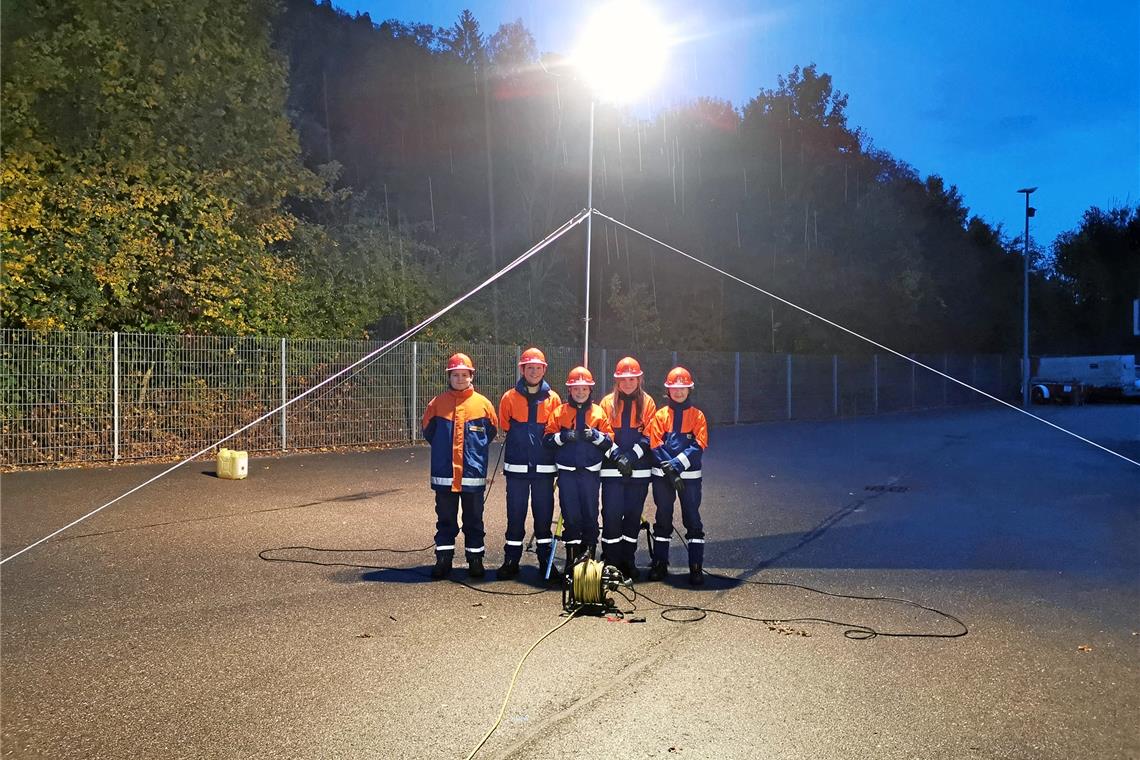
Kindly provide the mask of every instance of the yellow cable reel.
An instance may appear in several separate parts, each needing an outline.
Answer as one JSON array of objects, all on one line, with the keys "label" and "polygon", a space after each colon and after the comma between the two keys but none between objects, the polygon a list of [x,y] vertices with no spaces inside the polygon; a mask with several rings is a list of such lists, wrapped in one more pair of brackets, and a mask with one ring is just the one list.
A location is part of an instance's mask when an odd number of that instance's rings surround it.
[{"label": "yellow cable reel", "polygon": [[590,614],[606,614],[616,609],[614,602],[606,593],[615,590],[620,586],[630,586],[629,581],[625,580],[616,568],[590,558],[583,558],[573,565],[563,588],[563,607],[566,612],[576,612],[580,610]]},{"label": "yellow cable reel", "polygon": [[587,559],[573,566],[571,588],[573,601],[583,605],[600,605],[605,604],[602,585],[603,563],[592,559]]}]

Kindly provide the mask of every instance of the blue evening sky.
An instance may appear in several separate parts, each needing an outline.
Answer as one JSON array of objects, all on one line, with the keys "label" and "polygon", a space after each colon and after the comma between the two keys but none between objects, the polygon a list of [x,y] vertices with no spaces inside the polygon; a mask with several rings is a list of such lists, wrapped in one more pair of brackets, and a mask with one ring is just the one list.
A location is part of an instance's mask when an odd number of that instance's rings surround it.
[{"label": "blue evening sky", "polygon": [[[685,40],[671,52],[669,74],[647,101],[651,109],[704,95],[728,99],[738,108],[797,64],[816,63],[848,97],[849,126],[864,128],[876,145],[915,167],[921,175],[938,174],[958,188],[971,212],[1017,236],[1024,227],[1024,201],[1017,188],[1038,185],[1031,235],[1038,244],[1048,245],[1058,233],[1075,228],[1087,207],[1140,203],[1140,2],[1096,2],[951,0],[947,2],[888,0],[699,0],[655,0],[662,16]],[[395,0],[334,0],[334,4],[350,13],[367,11],[375,22],[390,18],[450,27],[465,7],[473,11],[487,37],[501,24],[520,18],[535,37],[540,52],[570,53],[585,17],[596,2],[563,3],[544,0]]]}]

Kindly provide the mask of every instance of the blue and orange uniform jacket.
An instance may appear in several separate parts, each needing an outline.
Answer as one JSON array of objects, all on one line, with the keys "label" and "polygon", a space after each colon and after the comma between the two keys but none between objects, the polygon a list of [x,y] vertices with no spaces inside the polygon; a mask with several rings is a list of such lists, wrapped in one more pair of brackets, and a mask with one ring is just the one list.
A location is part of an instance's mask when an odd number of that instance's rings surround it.
[{"label": "blue and orange uniform jacket", "polygon": [[[601,470],[605,452],[612,446],[613,431],[607,416],[600,406],[588,400],[579,406],[572,401],[565,402],[556,408],[547,422],[545,440],[548,446],[558,447],[555,456],[556,466],[561,470],[570,470],[581,469],[597,472]],[[586,440],[583,431],[588,427],[592,427],[600,431],[605,436],[600,445]],[[562,433],[572,429],[577,430],[577,438],[573,443],[563,444]]]},{"label": "blue and orange uniform jacket", "polygon": [[431,444],[431,487],[436,490],[459,492],[478,492],[484,490],[487,478],[489,445],[496,435],[498,421],[492,402],[471,388],[464,391],[448,390],[432,399],[425,411],[422,422],[423,437]]},{"label": "blue and orange uniform jacket", "polygon": [[681,403],[668,401],[667,405],[656,411],[648,427],[648,437],[656,460],[652,472],[659,477],[664,475],[659,464],[669,460],[683,479],[700,479],[701,473],[702,453],[708,446],[708,428],[705,414],[691,404],[691,399]]},{"label": "blue and orange uniform jacket", "polygon": [[[633,478],[649,478],[654,461],[650,455],[650,443],[647,428],[656,411],[656,405],[652,397],[638,389],[637,393],[642,395],[641,413],[639,419],[634,419],[636,408],[635,399],[615,391],[605,396],[600,404],[610,421],[614,434],[614,446],[608,454],[613,458],[625,453],[633,464]],[[620,473],[610,462],[603,464],[602,477],[621,477]]]},{"label": "blue and orange uniform jacket", "polygon": [[525,381],[521,377],[516,386],[503,394],[499,408],[499,422],[505,434],[504,451],[504,472],[511,477],[553,477],[556,471],[554,450],[544,445],[545,428],[550,417],[561,403],[559,396],[544,379],[535,393],[528,393]]}]

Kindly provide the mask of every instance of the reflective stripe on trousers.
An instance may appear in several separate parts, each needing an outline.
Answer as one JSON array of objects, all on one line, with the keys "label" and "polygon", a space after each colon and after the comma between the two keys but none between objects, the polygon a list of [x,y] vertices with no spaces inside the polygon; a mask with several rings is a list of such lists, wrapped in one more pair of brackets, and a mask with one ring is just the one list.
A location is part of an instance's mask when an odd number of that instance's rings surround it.
[{"label": "reflective stripe on trousers", "polygon": [[454,550],[455,540],[459,532],[458,516],[461,504],[465,552],[467,555],[479,554],[485,551],[484,541],[485,535],[483,522],[484,492],[465,492],[435,491],[436,526],[435,543],[438,552],[444,550],[449,546]]},{"label": "reflective stripe on trousers", "polygon": [[[602,479],[601,491],[602,503],[602,523],[603,559],[614,561],[633,561],[636,550],[637,537],[640,530],[641,520],[650,483],[647,479]],[[620,553],[612,543],[623,541]]]},{"label": "reflective stripe on trousers", "polygon": [[506,489],[507,525],[505,536],[504,557],[507,561],[517,561],[521,558],[526,529],[526,521],[529,504],[533,517],[534,534],[537,542],[549,544],[551,537],[551,526],[554,511],[553,478],[547,477],[527,478],[506,476]]},{"label": "reflective stripe on trousers", "polygon": [[698,479],[686,481],[684,489],[680,494],[665,479],[654,479],[652,487],[656,511],[653,530],[655,539],[653,545],[653,560],[668,563],[670,545],[668,538],[672,536],[674,503],[679,497],[682,522],[686,530],[686,539],[689,543],[688,548],[689,564],[703,564],[705,534],[699,511],[702,481]]},{"label": "reflective stripe on trousers", "polygon": [[560,507],[564,522],[563,541],[568,544],[582,542],[588,545],[598,543],[599,485],[600,478],[597,472],[586,470],[563,470],[559,476],[559,485]]}]

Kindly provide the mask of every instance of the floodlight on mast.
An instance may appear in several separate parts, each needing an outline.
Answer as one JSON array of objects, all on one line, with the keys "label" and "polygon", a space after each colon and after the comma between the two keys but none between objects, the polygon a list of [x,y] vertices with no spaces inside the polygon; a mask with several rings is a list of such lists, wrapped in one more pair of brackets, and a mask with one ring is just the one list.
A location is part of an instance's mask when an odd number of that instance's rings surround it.
[{"label": "floodlight on mast", "polygon": [[590,279],[593,203],[593,170],[595,110],[597,100],[620,103],[630,101],[656,84],[665,68],[667,51],[670,45],[670,35],[651,5],[637,0],[619,0],[598,7],[590,17],[581,34],[571,60],[591,90],[590,111],[586,234],[586,257],[583,366],[588,366],[589,348]]}]

